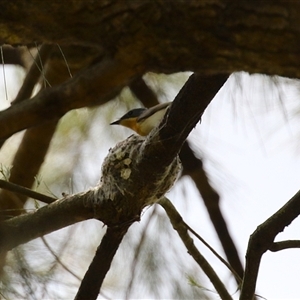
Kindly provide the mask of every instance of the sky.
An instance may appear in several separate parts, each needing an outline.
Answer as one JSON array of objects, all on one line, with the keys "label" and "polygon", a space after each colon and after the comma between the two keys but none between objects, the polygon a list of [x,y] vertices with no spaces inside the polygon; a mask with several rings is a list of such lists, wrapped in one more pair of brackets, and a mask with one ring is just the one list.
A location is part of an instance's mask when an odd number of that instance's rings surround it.
[{"label": "sky", "polygon": [[[194,149],[201,157],[212,184],[221,195],[221,207],[243,262],[246,251],[249,237],[257,227],[274,213],[290,199],[300,188],[300,156],[299,150],[300,122],[299,85],[298,81],[276,77],[272,79],[262,75],[249,75],[245,73],[239,73],[231,76],[229,80],[216,96],[205,112],[201,123],[194,129],[189,138]],[[300,287],[299,283],[300,269],[298,264],[299,260],[299,250],[291,249],[274,253],[268,252],[263,256],[257,284],[257,294],[267,299],[300,299]],[[186,221],[222,255],[222,250],[212,228],[204,206],[201,202],[189,204],[183,203],[180,198],[184,189],[189,190],[189,196],[198,197],[197,191],[191,182],[184,177],[169,194],[169,196]],[[6,97],[6,88],[11,98],[17,92],[14,85],[8,85],[0,78],[0,109],[9,106]],[[299,239],[299,230],[300,220],[296,219],[276,240]],[[156,82],[156,88],[164,92],[164,101],[170,101],[176,95],[177,89],[171,84],[157,86]],[[116,134],[120,140],[131,134],[129,130],[125,128]],[[10,69],[6,68],[6,80],[19,80]],[[102,120],[103,130],[109,136],[115,129],[108,129],[108,121]],[[230,280],[223,266],[217,265],[217,270]],[[150,74],[147,79],[150,85],[153,80]],[[232,283],[230,293],[236,292]],[[111,121],[123,113],[111,117]]]}]

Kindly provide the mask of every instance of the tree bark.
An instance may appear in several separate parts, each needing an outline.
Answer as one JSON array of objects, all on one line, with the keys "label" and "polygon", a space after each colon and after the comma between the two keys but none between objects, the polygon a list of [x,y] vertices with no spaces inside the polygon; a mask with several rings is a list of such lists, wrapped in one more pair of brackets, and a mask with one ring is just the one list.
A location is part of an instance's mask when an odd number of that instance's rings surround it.
[{"label": "tree bark", "polygon": [[156,1],[149,0],[137,1],[99,1],[89,2],[81,0],[71,2],[41,1],[30,0],[25,2],[21,0],[14,1],[2,1],[0,15],[1,21],[0,42],[11,44],[29,44],[37,41],[65,45],[79,45],[104,51],[115,59],[125,61],[133,67],[143,65],[146,69],[158,72],[199,71],[206,73],[245,71],[255,73],[275,74],[290,77],[300,77],[300,63],[299,59],[300,41],[299,36],[300,2],[283,0],[273,1],[257,1],[223,0],[199,1],[162,0]]}]

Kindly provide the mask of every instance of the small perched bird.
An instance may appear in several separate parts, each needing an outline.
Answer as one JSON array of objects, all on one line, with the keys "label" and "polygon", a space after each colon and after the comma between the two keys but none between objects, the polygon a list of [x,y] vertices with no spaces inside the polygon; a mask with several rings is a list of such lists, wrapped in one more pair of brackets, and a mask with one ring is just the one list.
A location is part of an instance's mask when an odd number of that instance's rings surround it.
[{"label": "small perched bird", "polygon": [[148,109],[146,108],[139,108],[131,110],[124,115],[118,120],[114,122],[110,123],[110,125],[121,125],[129,128],[133,130],[139,134],[139,135],[144,136],[148,135],[153,128],[157,126],[162,119],[165,113],[171,102],[159,104]]}]

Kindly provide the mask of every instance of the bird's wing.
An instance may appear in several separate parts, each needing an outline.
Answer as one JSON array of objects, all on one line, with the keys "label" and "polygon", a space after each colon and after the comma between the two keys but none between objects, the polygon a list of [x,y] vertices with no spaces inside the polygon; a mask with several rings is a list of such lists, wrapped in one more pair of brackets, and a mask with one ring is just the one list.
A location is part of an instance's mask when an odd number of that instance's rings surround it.
[{"label": "bird's wing", "polygon": [[147,118],[153,114],[160,110],[166,109],[171,103],[172,102],[165,102],[167,103],[162,103],[152,107],[148,109],[143,112],[142,113],[137,119],[137,121],[140,121]]}]

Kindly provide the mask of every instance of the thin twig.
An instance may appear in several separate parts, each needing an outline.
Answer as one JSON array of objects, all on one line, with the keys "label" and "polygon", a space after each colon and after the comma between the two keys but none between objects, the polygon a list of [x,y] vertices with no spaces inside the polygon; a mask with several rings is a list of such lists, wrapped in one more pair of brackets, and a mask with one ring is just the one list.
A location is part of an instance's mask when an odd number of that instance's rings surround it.
[{"label": "thin twig", "polygon": [[25,187],[0,179],[0,188],[23,195],[27,196],[32,198],[43,202],[48,204],[53,202],[57,200],[56,198],[50,197],[46,195],[33,191]]},{"label": "thin twig", "polygon": [[[82,278],[74,273],[69,267],[64,264],[60,258],[55,252],[49,244],[45,238],[46,237],[41,237],[42,240],[45,246],[55,259],[58,264],[69,273],[78,280],[81,281],[82,279]],[[68,240],[69,242],[69,239]]]},{"label": "thin twig", "polygon": [[63,51],[62,50],[62,49],[58,43],[57,46],[62,56],[68,71],[70,78],[71,78],[73,77],[68,63]]},{"label": "thin twig", "polygon": [[3,46],[0,46],[1,56],[2,67],[3,73],[3,77],[5,89],[6,100],[8,101],[8,97],[7,84],[5,70],[5,65],[3,51]]},{"label": "thin twig", "polygon": [[183,223],[187,228],[190,231],[208,248],[225,266],[232,272],[239,284],[243,283],[241,278],[228,262],[224,259],[214,250],[212,246],[211,246],[195,231],[186,223],[182,220]]}]

